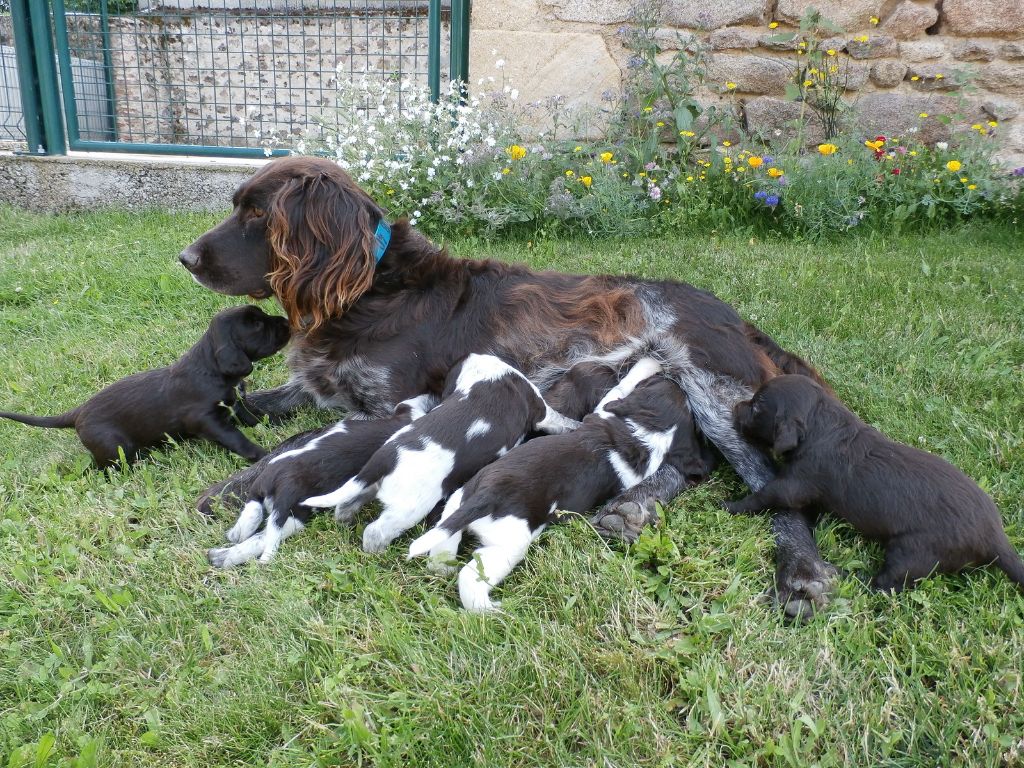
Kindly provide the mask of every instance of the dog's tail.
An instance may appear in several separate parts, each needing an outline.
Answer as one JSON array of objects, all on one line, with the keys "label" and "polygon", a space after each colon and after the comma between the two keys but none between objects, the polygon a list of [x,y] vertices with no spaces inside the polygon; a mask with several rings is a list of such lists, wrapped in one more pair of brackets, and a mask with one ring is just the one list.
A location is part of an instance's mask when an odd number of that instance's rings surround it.
[{"label": "dog's tail", "polygon": [[762,350],[771,361],[782,373],[808,376],[832,394],[832,390],[817,370],[799,356],[785,350],[771,337],[752,324],[745,322],[745,331],[748,338]]},{"label": "dog's tail", "polygon": [[0,411],[0,417],[5,418],[32,426],[51,428],[70,428],[75,426],[75,420],[78,414],[79,408],[76,408],[56,416],[38,416]]},{"label": "dog's tail", "polygon": [[1004,534],[1004,542],[999,549],[995,563],[999,568],[1005,572],[1008,577],[1024,590],[1024,562],[1005,536]]}]

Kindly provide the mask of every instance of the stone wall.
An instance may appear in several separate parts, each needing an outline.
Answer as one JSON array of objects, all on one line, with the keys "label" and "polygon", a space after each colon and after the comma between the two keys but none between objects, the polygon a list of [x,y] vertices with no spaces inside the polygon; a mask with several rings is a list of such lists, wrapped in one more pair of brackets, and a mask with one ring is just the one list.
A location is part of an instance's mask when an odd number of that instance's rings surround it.
[{"label": "stone wall", "polygon": [[[827,43],[841,53],[848,73],[847,98],[864,133],[897,135],[916,127],[930,141],[943,140],[951,128],[934,117],[960,110],[967,123],[994,120],[1000,124],[995,134],[1007,163],[1024,164],[1024,47],[1024,0],[789,0],[664,0],[658,40],[664,50],[677,49],[698,38],[711,50],[708,84],[715,86],[698,95],[704,101],[735,100],[750,131],[771,137],[796,115],[798,106],[783,97],[786,82],[793,76],[795,56],[792,46],[777,42],[778,34],[796,30],[801,16],[812,5],[846,32]],[[628,0],[477,0],[473,7],[471,46],[472,78],[495,75],[495,60],[502,60],[501,75],[532,100],[562,94],[572,106],[600,109],[602,92],[620,87],[630,54],[622,45],[619,29],[630,19],[633,3]],[[960,76],[968,77],[971,87],[963,91],[954,85]],[[738,86],[725,98],[721,92],[726,81]]]}]

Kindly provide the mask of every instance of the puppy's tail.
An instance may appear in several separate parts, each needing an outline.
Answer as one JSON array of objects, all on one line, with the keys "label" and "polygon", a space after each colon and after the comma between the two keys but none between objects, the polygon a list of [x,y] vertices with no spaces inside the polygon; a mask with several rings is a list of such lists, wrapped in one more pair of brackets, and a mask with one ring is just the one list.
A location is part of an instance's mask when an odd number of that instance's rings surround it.
[{"label": "puppy's tail", "polygon": [[[496,505],[492,499],[486,498],[482,499],[470,498],[449,516],[443,519],[433,528],[422,535],[411,543],[408,556],[410,558],[426,554],[436,547],[464,529],[473,522],[495,512]],[[462,498],[460,488],[459,494],[458,501]],[[452,499],[457,499],[454,494]]]},{"label": "puppy's tail", "polygon": [[80,409],[76,408],[56,416],[38,416],[0,411],[0,417],[8,419],[29,425],[50,428],[70,428],[75,426],[75,420]]},{"label": "puppy's tail", "polygon": [[1009,541],[1007,539],[999,551],[995,564],[1004,571],[1009,578],[1024,589],[1024,562],[1019,555],[1013,548]]},{"label": "puppy's tail", "polygon": [[446,528],[439,525],[423,534],[412,542],[409,547],[408,558],[419,557],[427,554],[433,549],[448,540],[454,534]]}]

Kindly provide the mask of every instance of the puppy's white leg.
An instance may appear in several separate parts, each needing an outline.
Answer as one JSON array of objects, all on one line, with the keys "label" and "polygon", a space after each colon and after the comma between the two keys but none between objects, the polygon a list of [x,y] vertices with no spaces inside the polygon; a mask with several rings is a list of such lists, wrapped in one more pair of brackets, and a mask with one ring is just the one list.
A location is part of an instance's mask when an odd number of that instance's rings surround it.
[{"label": "puppy's white leg", "polygon": [[246,503],[233,526],[226,532],[226,538],[231,542],[237,544],[251,537],[262,523],[264,516],[264,509],[262,503],[257,500],[251,500]]},{"label": "puppy's white leg", "polygon": [[386,506],[384,512],[364,529],[363,538],[363,550],[372,553],[378,553],[384,551],[393,540],[426,517],[440,499],[431,501],[411,500],[403,504],[395,504]]},{"label": "puppy's white leg", "polygon": [[460,598],[465,609],[475,612],[486,612],[498,609],[501,604],[490,600],[490,591],[504,579],[524,557],[531,543],[544,527],[531,534],[528,523],[524,519],[516,517],[503,517],[495,520],[489,516],[470,524],[470,530],[479,537],[484,545],[473,552],[473,558],[461,571],[458,578]]},{"label": "puppy's white leg", "polygon": [[235,567],[258,557],[264,549],[263,532],[246,539],[240,543],[230,547],[208,549],[207,556],[210,563],[213,567],[225,569]]},{"label": "puppy's white leg", "polygon": [[453,563],[462,537],[462,530],[451,534],[441,526],[461,505],[464,492],[460,487],[448,500],[437,525],[410,544],[409,559],[428,553],[427,569],[439,573],[449,573],[455,570]]},{"label": "puppy's white leg", "polygon": [[269,563],[277,553],[281,542],[303,529],[304,525],[295,517],[289,516],[282,525],[278,525],[276,515],[271,515],[263,535],[263,548],[259,557],[260,563]]},{"label": "puppy's white leg", "polygon": [[336,523],[340,525],[352,525],[359,510],[366,504],[371,501],[376,497],[379,487],[379,482],[366,488],[355,498],[349,501],[337,504],[334,510],[334,518]]},{"label": "puppy's white leg", "polygon": [[536,430],[550,434],[561,434],[573,431],[580,426],[580,422],[568,418],[546,405],[546,414],[543,420],[536,424]]},{"label": "puppy's white leg", "polygon": [[638,384],[645,379],[663,370],[661,364],[652,357],[644,357],[637,361],[624,378],[602,398],[595,409],[595,413],[608,417],[603,407],[609,403],[623,398],[629,395]]}]

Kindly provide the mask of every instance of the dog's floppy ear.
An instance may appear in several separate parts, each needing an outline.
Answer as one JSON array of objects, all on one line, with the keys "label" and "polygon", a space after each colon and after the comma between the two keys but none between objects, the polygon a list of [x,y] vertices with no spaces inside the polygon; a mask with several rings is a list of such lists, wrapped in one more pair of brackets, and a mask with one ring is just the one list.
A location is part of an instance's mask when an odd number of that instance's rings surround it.
[{"label": "dog's floppy ear", "polygon": [[628,415],[628,409],[626,408],[624,399],[617,399],[605,404],[603,408],[604,411],[618,417],[623,417]]},{"label": "dog's floppy ear", "polygon": [[268,210],[268,238],[271,248],[271,270],[267,278],[293,326],[314,330],[332,318],[338,317],[372,285],[375,268],[375,230],[384,213],[340,168],[313,170],[286,182],[274,196]]},{"label": "dog's floppy ear", "polygon": [[805,431],[803,421],[798,418],[777,417],[776,421],[773,452],[780,455],[795,449],[803,439]]},{"label": "dog's floppy ear", "polygon": [[253,371],[253,365],[249,358],[232,340],[214,347],[214,357],[217,367],[225,376],[241,378],[246,376]]}]

